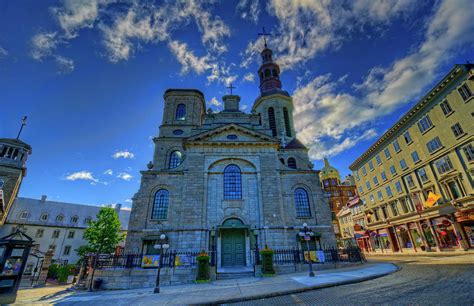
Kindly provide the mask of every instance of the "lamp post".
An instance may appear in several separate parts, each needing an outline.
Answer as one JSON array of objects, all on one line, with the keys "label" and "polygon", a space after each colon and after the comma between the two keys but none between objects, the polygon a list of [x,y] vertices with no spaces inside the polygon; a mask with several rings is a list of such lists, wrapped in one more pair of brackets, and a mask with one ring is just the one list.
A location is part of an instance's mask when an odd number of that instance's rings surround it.
[{"label": "lamp post", "polygon": [[309,275],[310,277],[314,277],[315,275],[313,271],[311,258],[310,253],[309,242],[307,241],[310,241],[312,236],[314,236],[314,234],[308,227],[306,223],[303,223],[303,227],[301,231],[297,234],[301,237],[306,241],[306,243],[308,254],[309,267],[310,269]]},{"label": "lamp post", "polygon": [[155,293],[160,293],[160,275],[162,263],[162,258],[164,253],[163,250],[166,252],[167,249],[169,249],[169,245],[166,238],[167,238],[165,234],[160,234],[160,239],[157,244],[153,245],[155,249],[159,250],[159,257],[158,270],[154,292]]}]

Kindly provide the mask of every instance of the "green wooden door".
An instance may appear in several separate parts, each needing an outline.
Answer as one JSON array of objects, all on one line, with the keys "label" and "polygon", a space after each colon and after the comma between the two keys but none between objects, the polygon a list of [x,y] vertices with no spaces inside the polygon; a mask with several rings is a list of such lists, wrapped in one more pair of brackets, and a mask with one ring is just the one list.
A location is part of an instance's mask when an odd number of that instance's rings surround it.
[{"label": "green wooden door", "polygon": [[245,237],[244,230],[234,230],[223,230],[222,237],[222,266],[245,266]]}]

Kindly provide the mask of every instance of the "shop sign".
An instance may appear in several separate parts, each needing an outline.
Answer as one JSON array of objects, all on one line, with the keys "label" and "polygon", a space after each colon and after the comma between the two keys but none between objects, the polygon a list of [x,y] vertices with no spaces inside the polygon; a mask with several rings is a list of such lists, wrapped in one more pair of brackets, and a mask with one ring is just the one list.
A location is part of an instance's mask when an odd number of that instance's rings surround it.
[{"label": "shop sign", "polygon": [[144,255],[142,258],[142,266],[143,268],[147,268],[158,267],[159,266],[160,256],[161,255]]},{"label": "shop sign", "polygon": [[[310,251],[309,253],[312,262],[317,263],[317,262],[324,263],[325,261],[324,251]],[[305,262],[308,262],[308,252],[306,251],[305,250],[304,255]]]}]

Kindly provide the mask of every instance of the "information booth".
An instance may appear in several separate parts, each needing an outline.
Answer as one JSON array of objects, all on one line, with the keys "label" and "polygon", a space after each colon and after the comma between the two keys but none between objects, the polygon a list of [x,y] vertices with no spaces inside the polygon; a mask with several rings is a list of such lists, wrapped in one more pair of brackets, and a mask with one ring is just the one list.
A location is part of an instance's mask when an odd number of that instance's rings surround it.
[{"label": "information booth", "polygon": [[2,238],[0,238],[0,305],[14,303],[16,299],[17,292],[26,263],[33,241],[28,235],[18,230],[18,231]]}]

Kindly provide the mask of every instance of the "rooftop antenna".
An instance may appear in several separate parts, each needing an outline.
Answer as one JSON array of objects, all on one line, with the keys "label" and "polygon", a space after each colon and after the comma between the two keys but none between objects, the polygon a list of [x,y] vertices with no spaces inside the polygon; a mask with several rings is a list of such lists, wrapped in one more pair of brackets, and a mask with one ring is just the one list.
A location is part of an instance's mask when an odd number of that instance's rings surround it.
[{"label": "rooftop antenna", "polygon": [[25,116],[22,118],[21,125],[20,129],[16,138],[18,140],[20,136],[24,126],[26,125],[27,116]]},{"label": "rooftop antenna", "polygon": [[265,27],[263,27],[263,29],[262,33],[258,33],[258,35],[263,36],[264,40],[264,45],[266,49],[267,47],[266,35],[267,36],[271,36],[271,34],[266,32],[265,29]]}]

